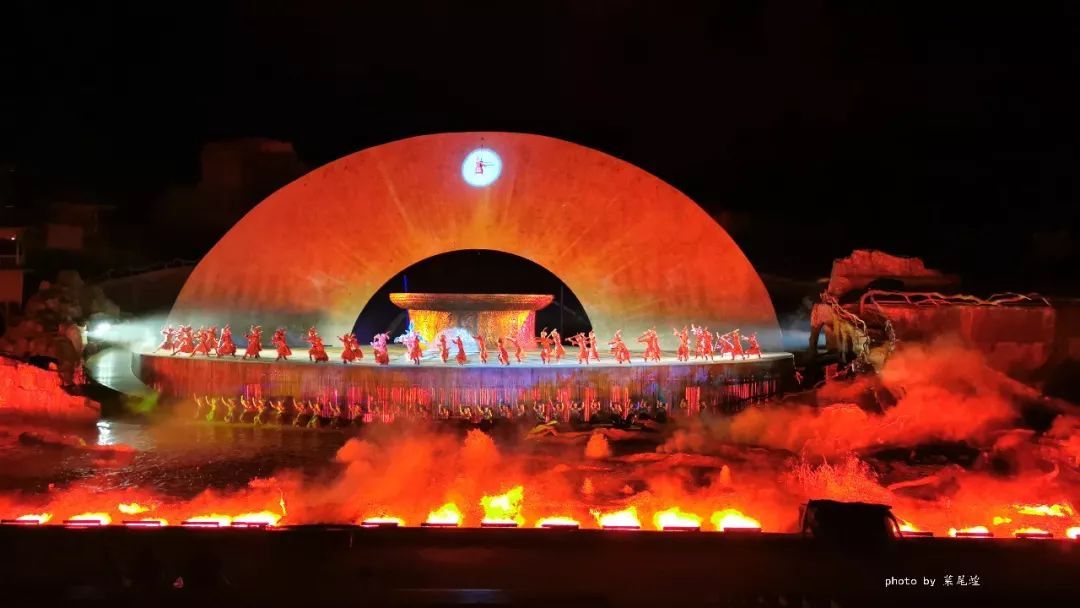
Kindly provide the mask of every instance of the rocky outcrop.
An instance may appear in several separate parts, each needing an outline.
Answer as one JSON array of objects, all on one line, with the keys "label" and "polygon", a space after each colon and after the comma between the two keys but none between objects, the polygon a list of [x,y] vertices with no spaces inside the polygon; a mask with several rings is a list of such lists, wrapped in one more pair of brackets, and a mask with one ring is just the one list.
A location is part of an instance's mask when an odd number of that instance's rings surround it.
[{"label": "rocky outcrop", "polygon": [[27,419],[37,419],[55,422],[94,424],[100,418],[101,404],[85,397],[70,394],[64,388],[64,382],[57,370],[44,369],[10,358],[0,357],[0,417]]}]

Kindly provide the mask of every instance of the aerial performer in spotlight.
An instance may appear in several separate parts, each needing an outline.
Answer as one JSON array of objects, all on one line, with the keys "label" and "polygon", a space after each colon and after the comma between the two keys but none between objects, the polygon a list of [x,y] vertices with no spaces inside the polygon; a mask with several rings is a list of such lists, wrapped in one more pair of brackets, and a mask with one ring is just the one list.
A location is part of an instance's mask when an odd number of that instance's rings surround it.
[{"label": "aerial performer in spotlight", "polygon": [[449,354],[449,349],[447,341],[445,334],[440,334],[437,341],[437,345],[439,350],[439,354],[441,359],[444,364],[448,362]]},{"label": "aerial performer in spotlight", "polygon": [[259,359],[262,348],[262,328],[258,325],[252,325],[246,337],[248,342],[242,359],[247,359],[250,357],[254,359]]},{"label": "aerial performer in spotlight", "polygon": [[222,329],[221,338],[217,348],[217,357],[227,356],[234,357],[237,351],[237,348],[233,340],[231,329],[230,325],[226,324]]},{"label": "aerial performer in spotlight", "polygon": [[499,353],[498,358],[499,363],[505,365],[509,365],[509,354],[506,348],[506,338],[499,336],[496,342]]},{"label": "aerial performer in spotlight", "polygon": [[315,327],[310,327],[305,340],[310,344],[309,353],[309,360],[317,362],[326,362],[329,360],[328,353],[326,352],[324,343],[321,337]]},{"label": "aerial performer in spotlight", "polygon": [[747,358],[751,356],[756,355],[759,359],[762,358],[762,353],[756,332],[752,332],[746,339],[748,343],[748,346],[744,354],[744,358]]},{"label": "aerial performer in spotlight", "polygon": [[589,355],[591,359],[598,361],[600,360],[598,352],[598,338],[593,330],[590,330],[588,334],[588,345]]},{"label": "aerial performer in spotlight", "polygon": [[380,365],[389,365],[388,345],[390,338],[389,334],[385,333],[379,333],[374,336],[371,344],[374,354],[375,362]]},{"label": "aerial performer in spotlight", "polygon": [[189,354],[195,352],[195,338],[191,326],[181,325],[178,334],[179,338],[175,350],[171,353],[174,355],[179,352]]},{"label": "aerial performer in spotlight", "polygon": [[673,335],[679,338],[680,342],[677,351],[677,360],[680,361],[685,362],[689,360],[689,335],[687,327],[685,325],[681,331],[673,328]]},{"label": "aerial performer in spotlight", "polygon": [[286,335],[286,331],[284,328],[280,328],[275,331],[271,341],[277,351],[277,357],[275,361],[287,360],[292,354],[291,348],[287,345]]},{"label": "aerial performer in spotlight", "polygon": [[472,336],[478,345],[479,349],[479,357],[482,363],[486,364],[488,360],[488,352],[485,338],[482,334],[478,335]]},{"label": "aerial performer in spotlight", "polygon": [[549,337],[553,346],[553,352],[554,360],[557,364],[565,355],[565,349],[562,344],[562,339],[560,334],[557,329],[554,329],[550,332]]},{"label": "aerial performer in spotlight", "polygon": [[178,333],[171,325],[167,325],[160,332],[163,336],[163,341],[159,344],[154,352],[163,350],[174,351],[176,350],[177,337]]},{"label": "aerial performer in spotlight", "polygon": [[464,345],[462,339],[459,334],[459,336],[454,337],[453,342],[457,350],[455,359],[459,365],[464,365],[468,360],[465,353]]}]

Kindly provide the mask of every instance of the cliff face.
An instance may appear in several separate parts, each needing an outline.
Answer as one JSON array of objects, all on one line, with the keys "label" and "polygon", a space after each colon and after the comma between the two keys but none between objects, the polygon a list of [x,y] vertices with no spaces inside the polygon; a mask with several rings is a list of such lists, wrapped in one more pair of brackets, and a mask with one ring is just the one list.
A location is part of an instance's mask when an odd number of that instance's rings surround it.
[{"label": "cliff face", "polygon": [[9,418],[36,419],[63,423],[94,424],[100,419],[101,408],[100,404],[88,398],[70,394],[63,388],[61,376],[57,371],[43,369],[14,359],[0,358],[0,416]]}]

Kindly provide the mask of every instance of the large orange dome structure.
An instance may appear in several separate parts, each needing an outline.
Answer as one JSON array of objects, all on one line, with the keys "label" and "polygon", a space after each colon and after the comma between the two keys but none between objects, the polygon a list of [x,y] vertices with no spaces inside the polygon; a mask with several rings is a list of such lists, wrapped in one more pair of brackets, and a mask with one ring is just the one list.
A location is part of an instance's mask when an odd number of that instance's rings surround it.
[{"label": "large orange dome structure", "polygon": [[[670,328],[695,323],[723,332],[739,326],[745,334],[756,330],[765,349],[778,349],[781,337],[773,305],[757,272],[726,231],[685,195],[648,172],[604,153],[558,139],[528,134],[480,132],[418,136],[366,149],[320,167],[269,196],[245,216],[202,259],[182,289],[170,317],[171,323],[287,326],[293,335],[314,324],[328,337],[350,331],[358,315],[375,292],[400,271],[429,257],[462,249],[491,249],[527,258],[558,276],[577,296],[598,335],[606,339],[618,329],[631,338],[655,325],[668,349],[677,344]],[[495,155],[483,181],[470,178],[475,151]],[[497,277],[492,277],[492,291],[498,291]]]}]

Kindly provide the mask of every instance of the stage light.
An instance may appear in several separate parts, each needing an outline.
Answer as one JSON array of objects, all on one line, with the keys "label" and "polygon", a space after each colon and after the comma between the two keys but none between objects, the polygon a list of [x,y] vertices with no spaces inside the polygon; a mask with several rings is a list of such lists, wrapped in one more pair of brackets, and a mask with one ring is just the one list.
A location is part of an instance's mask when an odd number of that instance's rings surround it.
[{"label": "stage light", "polygon": [[498,154],[488,148],[478,148],[469,153],[462,162],[461,173],[465,182],[474,187],[484,187],[496,181],[501,174],[502,162]]},{"label": "stage light", "polygon": [[91,327],[87,334],[89,336],[93,338],[102,338],[113,329],[112,323],[108,321],[100,321]]}]

